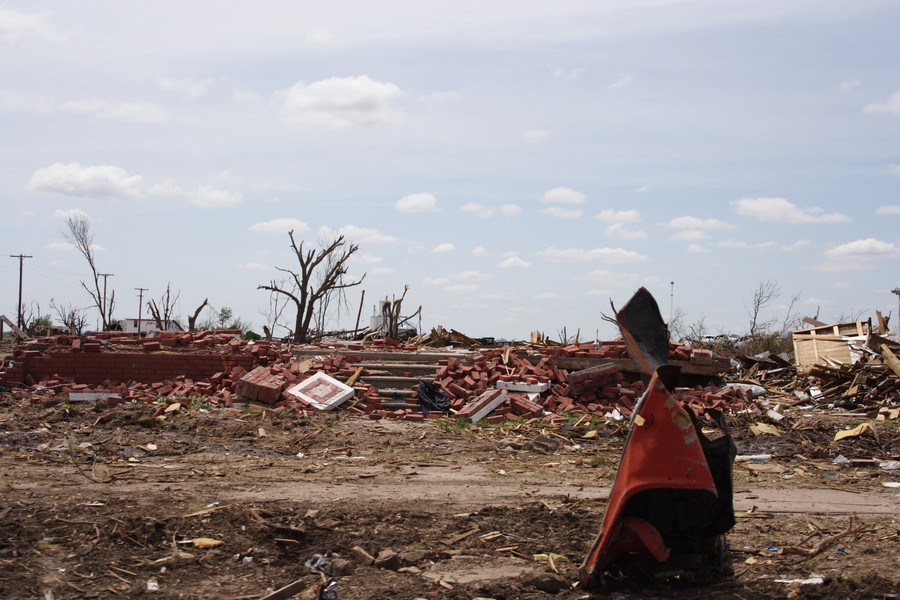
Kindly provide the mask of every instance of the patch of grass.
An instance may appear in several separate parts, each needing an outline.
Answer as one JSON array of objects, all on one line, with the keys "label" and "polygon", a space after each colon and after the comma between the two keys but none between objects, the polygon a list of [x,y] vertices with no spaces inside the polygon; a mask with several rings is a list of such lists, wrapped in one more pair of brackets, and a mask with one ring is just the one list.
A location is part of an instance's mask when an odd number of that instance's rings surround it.
[{"label": "patch of grass", "polygon": [[578,422],[579,426],[590,427],[596,427],[601,426],[607,423],[607,419],[601,416],[593,415],[587,415],[575,413],[560,413],[560,416],[566,418],[568,423],[573,426]]},{"label": "patch of grass", "polygon": [[436,426],[446,433],[461,435],[468,433],[470,430],[472,423],[465,418],[449,419],[450,418],[434,420]]}]

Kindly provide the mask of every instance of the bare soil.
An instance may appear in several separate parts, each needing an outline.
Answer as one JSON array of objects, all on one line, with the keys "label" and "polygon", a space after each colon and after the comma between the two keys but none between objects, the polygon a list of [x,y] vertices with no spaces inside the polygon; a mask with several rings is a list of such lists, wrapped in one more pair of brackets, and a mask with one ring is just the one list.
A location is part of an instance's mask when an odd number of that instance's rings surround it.
[{"label": "bare soil", "polygon": [[[731,422],[740,455],[769,454],[771,458],[735,463],[737,527],[728,535],[730,572],[711,585],[696,588],[643,581],[613,581],[611,589],[591,593],[576,587],[577,569],[599,529],[626,433],[624,424],[585,421],[559,425],[530,421],[465,428],[453,421],[411,422],[363,419],[347,414],[272,412],[256,408],[211,410],[198,399],[155,416],[166,404],[31,403],[0,394],[0,598],[259,598],[297,580],[310,597],[324,578],[305,565],[318,554],[326,559],[341,599],[456,599],[721,598],[896,598],[900,587],[898,489],[883,484],[900,480],[900,474],[873,463],[832,464],[835,457],[889,459],[900,454],[900,436],[895,422],[880,423],[858,437],[833,442],[834,432],[866,418],[819,413],[797,414],[779,425],[782,436],[751,436],[748,420]],[[372,565],[363,552],[381,559]]]}]

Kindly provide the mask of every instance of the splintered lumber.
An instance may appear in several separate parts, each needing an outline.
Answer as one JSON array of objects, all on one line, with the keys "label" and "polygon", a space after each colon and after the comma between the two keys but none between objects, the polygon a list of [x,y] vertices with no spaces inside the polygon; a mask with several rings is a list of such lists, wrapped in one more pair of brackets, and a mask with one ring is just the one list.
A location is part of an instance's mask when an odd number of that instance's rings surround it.
[{"label": "splintered lumber", "polygon": [[880,347],[882,355],[886,363],[893,371],[898,376],[900,376],[900,361],[897,357],[886,344],[882,344]]}]

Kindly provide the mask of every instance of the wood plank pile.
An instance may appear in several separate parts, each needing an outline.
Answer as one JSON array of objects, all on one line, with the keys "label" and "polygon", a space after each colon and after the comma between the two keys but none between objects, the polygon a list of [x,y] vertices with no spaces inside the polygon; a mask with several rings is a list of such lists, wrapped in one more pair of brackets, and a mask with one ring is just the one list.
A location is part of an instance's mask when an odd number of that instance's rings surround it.
[{"label": "wood plank pile", "polygon": [[744,379],[757,381],[768,389],[770,393],[788,399],[791,404],[810,404],[824,408],[840,408],[864,412],[883,407],[897,406],[900,402],[900,343],[874,334],[869,334],[865,342],[854,343],[852,349],[860,358],[854,362],[842,362],[829,357],[821,357],[816,364],[797,368],[787,357],[767,354],[741,358],[742,369],[738,376]]}]

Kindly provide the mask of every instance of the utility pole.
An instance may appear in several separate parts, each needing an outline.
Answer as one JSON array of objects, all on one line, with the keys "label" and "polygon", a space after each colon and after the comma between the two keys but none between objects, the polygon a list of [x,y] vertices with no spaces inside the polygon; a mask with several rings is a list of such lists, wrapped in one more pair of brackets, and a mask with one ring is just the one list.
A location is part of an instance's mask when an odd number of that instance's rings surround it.
[{"label": "utility pole", "polygon": [[[891,290],[892,293],[898,296],[898,312],[897,316],[898,326],[898,332],[900,332],[900,288],[895,288]],[[884,333],[886,332],[881,332]]]},{"label": "utility pole", "polygon": [[20,254],[18,255],[10,255],[11,258],[16,258],[20,261],[18,296],[18,308],[17,325],[21,331],[25,329],[23,308],[22,303],[23,265],[24,258],[34,258],[30,255],[26,255]]},{"label": "utility pole", "polygon": [[141,333],[141,329],[142,317],[141,319],[142,311],[142,299],[144,291],[149,291],[148,288],[135,288],[135,290],[139,291],[139,308],[137,324],[137,333],[139,338]]},{"label": "utility pole", "polygon": [[674,281],[670,281],[670,307],[669,324],[672,321],[674,312]]},{"label": "utility pole", "polygon": [[107,312],[107,277],[115,275],[111,273],[99,273],[98,276],[103,277],[104,281],[103,293],[102,310],[102,320],[104,325],[105,331],[109,329],[108,317]]}]

